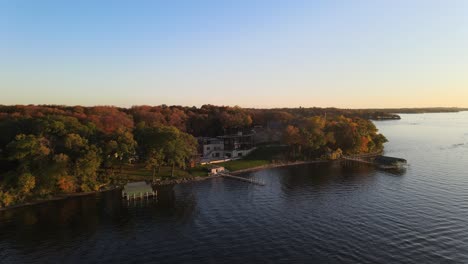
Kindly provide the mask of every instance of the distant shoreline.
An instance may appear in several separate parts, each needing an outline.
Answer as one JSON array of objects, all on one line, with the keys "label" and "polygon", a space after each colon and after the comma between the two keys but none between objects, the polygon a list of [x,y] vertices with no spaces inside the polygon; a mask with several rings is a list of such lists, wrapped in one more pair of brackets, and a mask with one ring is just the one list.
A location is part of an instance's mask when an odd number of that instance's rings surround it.
[{"label": "distant shoreline", "polygon": [[394,114],[421,114],[442,113],[455,113],[468,111],[468,108],[446,107],[435,107],[433,108],[394,108],[372,109],[361,109],[363,110],[379,112]]}]

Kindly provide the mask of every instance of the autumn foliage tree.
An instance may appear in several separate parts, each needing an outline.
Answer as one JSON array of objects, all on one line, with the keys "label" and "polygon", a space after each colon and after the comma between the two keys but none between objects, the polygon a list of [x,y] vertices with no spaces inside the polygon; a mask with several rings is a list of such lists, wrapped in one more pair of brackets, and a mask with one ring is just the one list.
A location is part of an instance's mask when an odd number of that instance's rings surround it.
[{"label": "autumn foliage tree", "polygon": [[18,190],[22,196],[27,196],[30,194],[31,190],[33,190],[36,184],[36,180],[34,176],[32,174],[28,173],[23,173],[25,174],[20,175],[18,179]]},{"label": "autumn foliage tree", "polygon": [[295,126],[291,125],[287,126],[284,132],[283,142],[289,145],[294,158],[300,157],[307,158],[319,157],[326,154],[333,160],[343,154],[348,154],[365,153],[382,150],[386,140],[384,136],[378,133],[377,129],[370,121],[358,118],[348,118],[341,116],[325,119],[324,117],[317,116],[301,119]]},{"label": "autumn foliage tree", "polygon": [[70,193],[75,192],[76,188],[75,178],[69,175],[63,175],[58,177],[57,183],[60,190],[61,191],[66,193]]},{"label": "autumn foliage tree", "polygon": [[302,140],[299,128],[296,127],[291,125],[288,125],[285,130],[283,136],[283,142],[288,145],[289,145],[292,152],[292,157],[295,158],[297,153],[300,153],[301,151],[302,144]]}]

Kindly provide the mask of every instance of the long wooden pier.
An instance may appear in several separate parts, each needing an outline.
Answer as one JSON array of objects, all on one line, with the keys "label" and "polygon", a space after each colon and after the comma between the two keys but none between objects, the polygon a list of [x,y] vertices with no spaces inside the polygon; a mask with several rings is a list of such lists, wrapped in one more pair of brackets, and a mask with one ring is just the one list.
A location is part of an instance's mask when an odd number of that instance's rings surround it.
[{"label": "long wooden pier", "polygon": [[223,177],[232,179],[241,181],[246,182],[257,185],[264,186],[265,186],[265,183],[263,181],[255,180],[257,179],[247,178],[241,177],[232,175],[224,172],[219,173],[217,174]]}]

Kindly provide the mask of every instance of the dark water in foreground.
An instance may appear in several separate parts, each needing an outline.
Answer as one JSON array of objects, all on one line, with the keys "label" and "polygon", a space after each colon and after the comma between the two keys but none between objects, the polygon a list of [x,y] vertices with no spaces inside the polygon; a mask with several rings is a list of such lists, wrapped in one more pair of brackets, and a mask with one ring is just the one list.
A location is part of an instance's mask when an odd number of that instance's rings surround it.
[{"label": "dark water in foreground", "polygon": [[112,192],[60,201],[0,213],[0,263],[194,263],[291,263],[295,262],[336,263],[468,263],[468,112],[453,114],[404,115],[403,120],[380,122],[376,124],[391,142],[386,145],[387,154],[408,159],[410,166],[400,175],[364,167],[342,167],[336,164],[308,165],[275,169],[252,173],[249,177],[261,178],[268,185],[258,186],[225,179],[179,185],[161,190],[159,200],[128,205],[120,199],[119,193]]}]

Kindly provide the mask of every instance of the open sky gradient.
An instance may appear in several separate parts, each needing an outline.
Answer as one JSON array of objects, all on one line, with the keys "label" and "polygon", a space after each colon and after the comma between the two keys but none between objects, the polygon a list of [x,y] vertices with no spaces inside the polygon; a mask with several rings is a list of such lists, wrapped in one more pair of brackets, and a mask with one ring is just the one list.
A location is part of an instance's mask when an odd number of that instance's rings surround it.
[{"label": "open sky gradient", "polygon": [[172,104],[194,106],[206,104],[264,107],[330,106],[352,108],[450,106],[468,107],[468,1],[460,0],[370,0],[366,1],[256,0],[228,0],[103,1],[0,0],[0,104],[27,104],[114,105],[118,106]]}]

